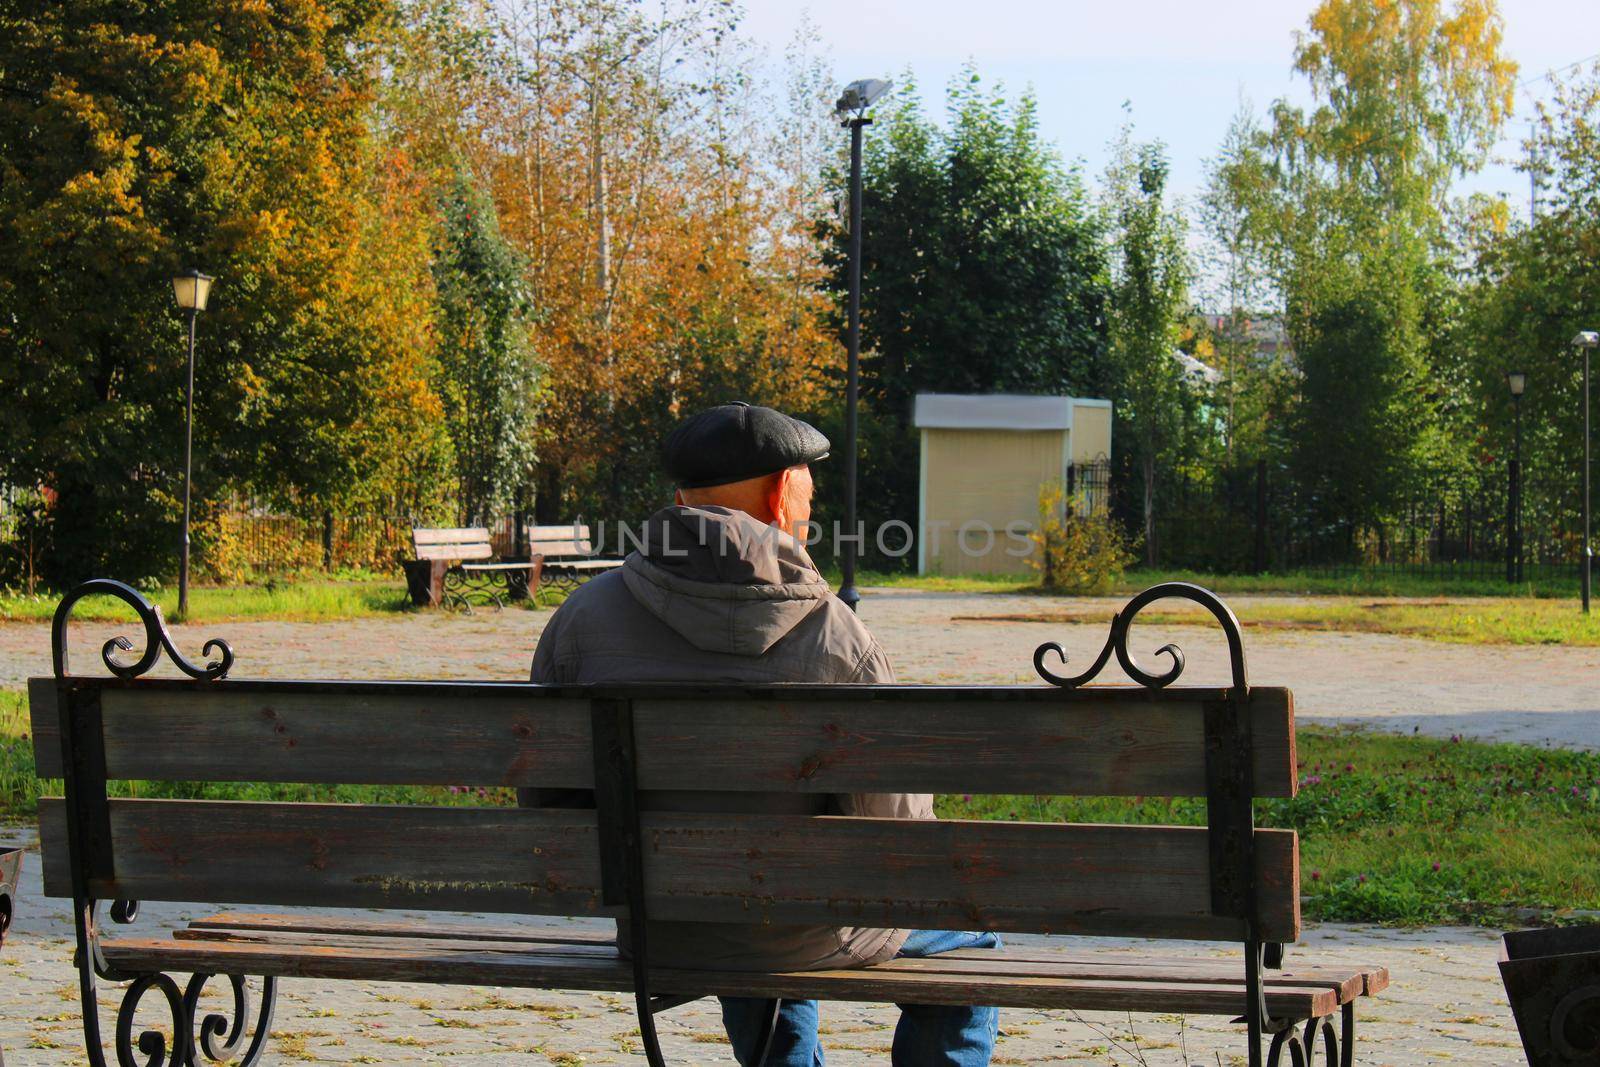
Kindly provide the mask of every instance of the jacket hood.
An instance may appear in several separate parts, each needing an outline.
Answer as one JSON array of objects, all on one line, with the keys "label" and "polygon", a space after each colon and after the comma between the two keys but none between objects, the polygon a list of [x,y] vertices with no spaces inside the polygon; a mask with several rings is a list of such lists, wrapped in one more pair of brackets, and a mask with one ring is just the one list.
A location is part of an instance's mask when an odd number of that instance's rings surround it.
[{"label": "jacket hood", "polygon": [[826,601],[831,592],[797,539],[742,512],[718,506],[669,506],[646,521],[643,544],[627,556],[622,570],[627,589],[641,605],[700,650],[759,657]]}]

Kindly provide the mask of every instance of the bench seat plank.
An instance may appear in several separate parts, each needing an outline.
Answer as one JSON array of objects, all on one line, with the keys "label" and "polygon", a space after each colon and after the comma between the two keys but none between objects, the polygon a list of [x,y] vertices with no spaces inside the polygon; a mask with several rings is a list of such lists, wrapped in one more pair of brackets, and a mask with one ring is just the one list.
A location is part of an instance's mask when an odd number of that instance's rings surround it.
[{"label": "bench seat plank", "polygon": [[[651,987],[661,993],[959,1004],[983,1003],[1006,1007],[1149,1011],[1231,1015],[1243,1011],[1245,995],[1242,981],[1208,982],[1171,978],[1080,978],[1069,965],[1028,964],[994,973],[1005,961],[1002,949],[987,969],[970,959],[898,960],[864,969],[776,973],[652,970]],[[370,945],[320,944],[277,937],[267,942],[238,940],[120,939],[102,942],[107,962],[129,970],[167,970],[331,979],[489,985],[623,992],[632,990],[631,965],[615,954],[596,954],[592,945],[499,951],[450,941],[411,945],[404,939],[376,938]],[[1273,1014],[1300,1018],[1330,1014],[1339,1007],[1341,991],[1320,984],[1268,983],[1267,1004]]]},{"label": "bench seat plank", "polygon": [[[942,954],[935,958],[897,959],[875,966],[873,973],[970,974],[992,978],[1015,977],[1052,977],[1085,980],[1157,982],[1241,986],[1242,973],[1239,961],[1149,957],[1128,959],[1109,954],[1089,955],[1038,954],[1007,947],[1000,950],[972,949]],[[430,950],[469,949],[477,952],[554,953],[600,959],[616,958],[616,949],[610,938],[578,940],[444,936],[435,938],[432,926],[417,924],[406,930],[396,928],[384,933],[336,933],[195,926],[173,932],[176,940],[332,948],[386,948]],[[1269,989],[1323,988],[1335,992],[1341,1005],[1363,994],[1366,983],[1361,970],[1322,967],[1270,971],[1264,976]]]},{"label": "bench seat plank", "polygon": [[[512,927],[431,920],[424,924],[391,922],[342,917],[232,912],[196,919],[173,935],[185,939],[248,938],[256,934],[281,937],[291,941],[311,935],[335,935],[359,938],[407,938],[411,937],[521,946],[555,944],[611,946],[615,938],[611,931],[567,930],[548,926]],[[1002,954],[1006,961],[1078,968],[1080,978],[1090,974],[1135,972],[1152,977],[1182,977],[1192,981],[1238,983],[1241,972],[1237,958],[1151,955],[1144,948],[1136,954],[1111,951],[1064,951],[1050,948],[1007,945]],[[1268,983],[1329,984],[1341,992],[1341,1002],[1354,996],[1376,994],[1389,986],[1387,968],[1308,964],[1292,958],[1288,968],[1263,972]],[[938,960],[993,959],[992,950],[972,949],[940,954]]]},{"label": "bench seat plank", "polygon": [[491,544],[487,541],[476,544],[468,543],[434,546],[417,546],[414,553],[416,559],[427,561],[444,561],[449,562],[492,558],[494,554]]},{"label": "bench seat plank", "polygon": [[350,918],[345,916],[247,912],[224,912],[212,916],[191,920],[184,931],[214,930],[280,932],[288,934],[341,934],[383,936],[407,936],[420,930],[430,937],[443,939],[575,943],[613,943],[613,932],[577,929],[567,930],[544,925],[519,927],[431,920],[422,926],[415,922],[386,921]]}]

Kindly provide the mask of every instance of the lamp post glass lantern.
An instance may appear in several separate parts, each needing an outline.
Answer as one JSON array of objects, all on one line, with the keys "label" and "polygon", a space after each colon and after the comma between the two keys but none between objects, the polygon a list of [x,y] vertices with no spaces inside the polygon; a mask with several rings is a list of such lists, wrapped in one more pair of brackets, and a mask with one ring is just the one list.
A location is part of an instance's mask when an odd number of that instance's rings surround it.
[{"label": "lamp post glass lantern", "polygon": [[186,615],[190,554],[192,460],[192,438],[196,321],[198,313],[206,308],[213,278],[193,268],[172,278],[177,306],[188,313],[188,361],[185,400],[186,411],[183,510],[183,534],[180,561],[178,614]]},{"label": "lamp post glass lantern", "polygon": [[848,323],[847,328],[848,364],[846,404],[846,467],[846,546],[841,557],[842,580],[838,596],[852,611],[856,610],[861,595],[854,584],[859,543],[856,514],[857,476],[857,409],[859,386],[859,347],[862,235],[862,160],[863,128],[872,122],[865,111],[890,88],[890,81],[876,79],[861,79],[846,86],[835,107],[842,126],[851,130],[851,141]]},{"label": "lamp post glass lantern", "polygon": [[1590,353],[1600,342],[1600,331],[1582,331],[1573,338],[1572,345],[1583,350],[1582,390],[1583,394],[1583,552],[1581,563],[1582,609],[1584,614],[1590,613],[1592,575],[1591,517],[1590,500],[1591,425],[1590,410]]}]

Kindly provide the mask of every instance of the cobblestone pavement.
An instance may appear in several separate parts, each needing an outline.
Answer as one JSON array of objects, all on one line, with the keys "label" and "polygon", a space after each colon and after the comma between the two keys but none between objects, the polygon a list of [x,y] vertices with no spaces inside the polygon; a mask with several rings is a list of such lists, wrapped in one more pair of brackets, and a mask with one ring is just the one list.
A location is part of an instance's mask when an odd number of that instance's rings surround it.
[{"label": "cobblestone pavement", "polygon": [[[1600,701],[1592,684],[1600,649],[1459,646],[1377,635],[1251,631],[1246,636],[1253,682],[1293,686],[1301,718],[1367,722],[1386,728],[1587,746],[1600,742],[1591,722]],[[447,1057],[463,1065],[640,1063],[630,998],[620,996],[402,985],[289,981],[282,988],[270,1062],[413,1063]],[[1384,995],[1361,1005],[1357,1062],[1369,1065],[1521,1063],[1520,1047],[1495,966],[1496,934],[1461,927],[1404,931],[1328,925],[1308,928],[1302,952],[1323,959],[1389,966],[1395,983]],[[509,611],[468,617],[434,614],[319,624],[243,622],[178,629],[179,647],[195,652],[206,637],[226,636],[239,654],[235,677],[442,677],[508,679],[523,677],[546,612]],[[1113,602],[882,591],[868,595],[862,613],[888,649],[902,680],[918,682],[1025,682],[1031,680],[1031,651],[1041,640],[1060,640],[1075,664],[1090,661],[1104,640],[1104,626],[982,620],[986,617],[1105,611]],[[68,909],[40,896],[37,853],[28,856],[18,924],[0,955],[0,1044],[9,1067],[82,1064]],[[996,1064],[1242,1064],[1240,1031],[1225,1020],[1007,1010]],[[886,1063],[896,1013],[892,1007],[830,1004],[823,1009],[831,1065]],[[731,1064],[713,1001],[701,1001],[660,1017],[668,1059],[677,1064]],[[1225,682],[1225,646],[1212,628],[1140,626],[1135,651],[1177,640],[1188,654],[1187,682]],[[0,688],[48,671],[48,629],[41,624],[0,624]],[[72,629],[80,663],[123,626],[88,624]],[[152,906],[140,918],[141,932],[189,918],[182,908]],[[1081,951],[1087,940],[1015,937],[1012,942]],[[0,827],[0,841],[33,842],[31,829]],[[109,1035],[118,990],[102,995],[103,1026]],[[1107,951],[1149,951],[1136,943],[1091,941]],[[1229,598],[1246,624],[1254,597]],[[1175,950],[1211,953],[1198,944]]]}]

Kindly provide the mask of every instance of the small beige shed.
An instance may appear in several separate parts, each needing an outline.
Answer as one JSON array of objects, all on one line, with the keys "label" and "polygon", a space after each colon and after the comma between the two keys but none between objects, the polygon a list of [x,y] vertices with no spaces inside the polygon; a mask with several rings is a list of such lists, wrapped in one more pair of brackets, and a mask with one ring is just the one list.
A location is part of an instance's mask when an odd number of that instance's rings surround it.
[{"label": "small beige shed", "polygon": [[1031,547],[1024,532],[1037,526],[1039,489],[1047,481],[1065,478],[1067,465],[1110,459],[1112,443],[1112,404],[1109,400],[1056,396],[923,394],[916,396],[913,423],[921,434],[918,542],[918,573],[993,574],[1025,572]]}]

